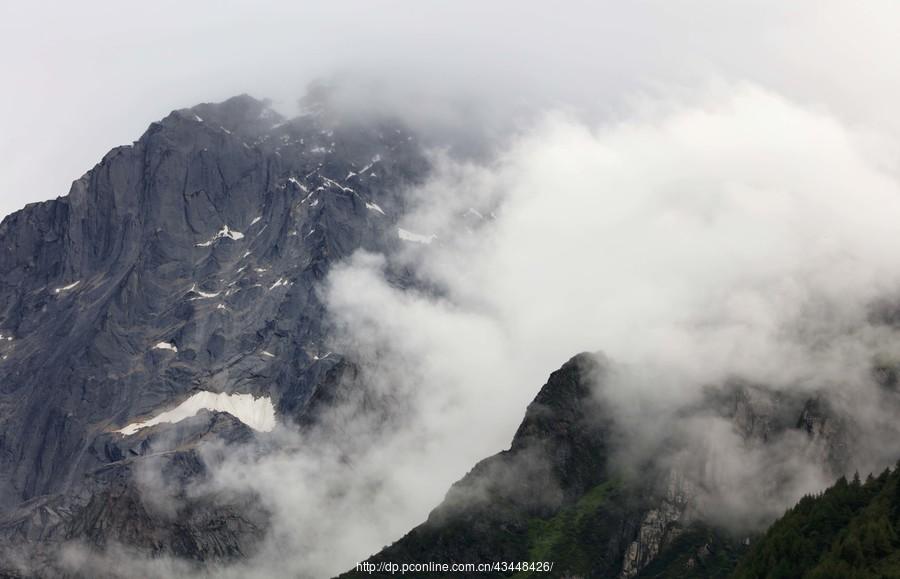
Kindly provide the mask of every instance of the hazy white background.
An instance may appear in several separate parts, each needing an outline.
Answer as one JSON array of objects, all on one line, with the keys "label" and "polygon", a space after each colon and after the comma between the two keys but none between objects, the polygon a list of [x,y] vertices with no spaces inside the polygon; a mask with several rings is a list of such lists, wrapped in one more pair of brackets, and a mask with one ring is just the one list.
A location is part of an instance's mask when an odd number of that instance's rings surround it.
[{"label": "hazy white background", "polygon": [[[149,123],[173,109],[245,92],[272,99],[287,112],[310,79],[330,75],[383,82],[384,93],[364,98],[390,98],[404,108],[417,102],[418,114],[437,122],[478,124],[466,111],[477,110],[493,119],[517,105],[552,102],[581,107],[597,115],[613,115],[639,92],[652,92],[664,86],[668,96],[713,77],[755,81],[817,107],[829,108],[851,122],[865,122],[897,128],[900,124],[894,111],[900,91],[900,41],[896,32],[900,5],[889,0],[864,2],[688,1],[590,2],[477,1],[463,0],[433,2],[338,0],[330,2],[220,1],[129,3],[90,0],[81,2],[29,2],[1,0],[0,13],[0,216],[31,202],[60,196],[111,147],[136,140]],[[438,95],[444,104],[454,99],[469,102],[450,115],[431,100]]]}]

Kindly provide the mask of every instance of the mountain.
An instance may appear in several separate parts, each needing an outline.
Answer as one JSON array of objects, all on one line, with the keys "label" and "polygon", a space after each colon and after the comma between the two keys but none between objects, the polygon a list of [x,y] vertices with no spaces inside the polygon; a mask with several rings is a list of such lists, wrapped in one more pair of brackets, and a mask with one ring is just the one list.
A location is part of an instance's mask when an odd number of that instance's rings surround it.
[{"label": "mountain", "polygon": [[[887,475],[855,487],[854,499],[839,494],[848,486],[845,480],[819,498],[806,498],[756,543],[757,530],[712,523],[702,510],[696,485],[676,468],[660,468],[659,463],[647,462],[630,473],[615,466],[614,451],[623,444],[618,416],[599,395],[613,365],[601,355],[580,354],[553,373],[530,406],[508,450],[483,460],[449,490],[443,503],[433,510],[426,521],[343,577],[392,576],[389,566],[424,562],[509,563],[509,568],[494,568],[496,577],[649,578],[800,577],[793,546],[798,540],[815,563],[835,544],[839,530],[856,523],[864,504],[878,491],[893,494],[895,482],[881,484]],[[798,398],[741,383],[709,389],[704,406],[748,440],[771,441],[781,433],[803,437],[811,443],[823,442],[822,461],[835,461],[834,472],[839,472],[850,430],[841,426],[840,418],[821,397]],[[893,554],[898,553],[892,526],[878,531],[895,542],[881,544]],[[484,573],[470,571],[428,574],[437,577],[476,577]],[[834,506],[810,507],[815,501],[830,503],[834,493],[839,495]],[[771,572],[771,568],[795,563],[790,572]],[[551,573],[532,564],[552,561]],[[818,534],[823,537],[804,543],[802,537]],[[833,527],[828,536],[820,525],[826,522]]]},{"label": "mountain", "polygon": [[[0,222],[0,577],[116,577],[116,571],[92,560],[65,561],[68,545],[100,551],[114,544],[137,556],[178,561],[177,576],[243,561],[258,553],[271,528],[273,512],[259,496],[208,485],[216,460],[236,449],[261,457],[280,444],[271,434],[279,423],[307,432],[338,405],[368,414],[340,416],[382,424],[403,411],[402,403],[368,387],[360,362],[331,351],[334,332],[320,291],[331,269],[360,249],[390,256],[407,244],[431,242],[430,236],[398,229],[398,221],[408,208],[406,191],[424,182],[431,169],[421,137],[393,118],[335,118],[320,95],[310,96],[305,114],[288,120],[249,95],[171,112],[131,145],[114,149],[57,200],[31,205]],[[736,380],[707,386],[700,401],[674,418],[712,418],[749,447],[762,451],[785,440],[839,484],[824,494],[805,498],[765,532],[774,515],[760,507],[751,521],[726,521],[711,511],[696,471],[704,463],[659,460],[691,453],[673,422],[669,437],[648,452],[625,456],[646,424],[631,424],[603,393],[618,366],[600,354],[578,354],[550,376],[529,407],[507,450],[483,460],[455,484],[423,523],[343,577],[388,576],[383,564],[439,562],[512,564],[492,575],[619,578],[845,576],[893,576],[896,473],[886,473],[863,484],[837,478],[853,464],[862,425],[853,423],[841,400],[811,388],[790,392]],[[884,410],[898,412],[895,365],[884,361],[872,370],[885,394]],[[389,260],[387,274],[395,287],[416,288],[415,273]],[[549,572],[521,562],[553,564]],[[467,570],[445,576],[484,576]]]},{"label": "mountain", "polygon": [[[139,501],[134,474],[145,461],[155,460],[172,481],[205,475],[195,449],[201,441],[248,442],[278,422],[302,423],[313,399],[344,361],[328,349],[328,322],[318,288],[331,266],[359,249],[384,252],[410,241],[399,238],[396,220],[404,211],[403,190],[422,181],[429,167],[416,136],[393,119],[336,120],[320,107],[289,121],[248,95],[176,111],[154,124],[133,144],[115,148],[73,185],[67,197],[28,206],[0,223],[0,559],[36,547],[76,537],[101,546],[111,537],[157,553],[167,552],[201,561],[244,557],[265,531],[266,515],[257,508],[238,509],[239,497],[199,497],[174,521]],[[187,417],[201,407],[207,409],[190,419],[138,428],[166,410]]]},{"label": "mountain", "polygon": [[863,483],[857,475],[850,482],[843,476],[831,487],[820,494],[807,496],[771,526],[742,559],[733,576],[737,579],[764,577],[775,579],[802,577],[813,579],[840,578],[868,579],[900,577],[900,471],[900,467],[893,470],[886,470],[876,477],[870,474]]}]

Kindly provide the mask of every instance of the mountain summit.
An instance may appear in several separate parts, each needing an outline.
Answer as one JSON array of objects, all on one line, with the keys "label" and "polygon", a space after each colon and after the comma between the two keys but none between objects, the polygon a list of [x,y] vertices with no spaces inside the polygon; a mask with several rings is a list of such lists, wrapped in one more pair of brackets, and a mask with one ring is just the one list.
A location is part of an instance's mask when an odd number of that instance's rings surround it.
[{"label": "mountain summit", "polygon": [[[134,144],[115,148],[73,185],[67,197],[28,206],[0,223],[0,535],[6,544],[75,536],[102,530],[73,517],[99,515],[96,497],[110,491],[120,501],[132,496],[126,473],[153,448],[157,454],[167,446],[189,455],[192,442],[209,437],[246,439],[281,422],[298,422],[318,387],[342,360],[327,350],[324,309],[316,288],[333,264],[360,248],[378,251],[403,243],[395,224],[403,209],[402,190],[421,181],[429,168],[416,138],[402,124],[385,118],[340,125],[315,112],[288,121],[255,98],[244,96],[176,111],[155,123]],[[183,460],[179,467],[195,472],[197,466]]]}]

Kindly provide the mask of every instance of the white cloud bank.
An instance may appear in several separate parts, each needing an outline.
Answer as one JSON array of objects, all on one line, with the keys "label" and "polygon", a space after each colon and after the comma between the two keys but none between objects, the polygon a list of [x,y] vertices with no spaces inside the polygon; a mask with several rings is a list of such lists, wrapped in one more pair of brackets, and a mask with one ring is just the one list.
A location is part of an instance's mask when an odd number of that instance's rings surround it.
[{"label": "white cloud bank", "polygon": [[[900,87],[900,53],[895,25],[900,17],[900,6],[892,0],[870,0],[861,5],[840,0],[725,2],[719,0],[569,1],[553,7],[535,0],[455,1],[410,4],[410,0],[306,2],[224,0],[215,6],[169,0],[118,7],[102,0],[35,2],[0,3],[0,64],[11,88],[0,95],[0,217],[33,202],[66,194],[70,184],[114,146],[132,142],[151,123],[174,109],[246,93],[272,98],[280,109],[291,111],[296,98],[313,78],[330,77],[351,84],[351,107],[389,107],[417,126],[437,127],[466,141],[504,126],[519,127],[522,113],[557,106],[589,111],[595,117],[616,118],[641,91],[671,100],[711,78],[759,83],[803,103],[824,108],[854,123],[900,128],[895,110]],[[93,81],[83,81],[87,69]]]},{"label": "white cloud bank", "polygon": [[[273,454],[262,460],[238,456],[218,471],[217,485],[256,490],[274,513],[272,536],[260,557],[236,573],[262,576],[299,571],[311,577],[326,577],[348,568],[422,521],[450,485],[480,459],[506,446],[527,405],[550,372],[576,352],[602,350],[622,369],[603,391],[631,434],[667,436],[672,412],[698,400],[702,386],[737,377],[792,391],[832,390],[845,398],[847,412],[872,424],[862,440],[872,452],[858,458],[871,466],[896,453],[891,416],[882,412],[870,375],[873,355],[898,356],[900,345],[892,328],[871,321],[871,304],[900,292],[900,185],[869,150],[873,140],[822,111],[811,110],[755,85],[717,85],[684,106],[644,107],[621,122],[589,126],[563,114],[552,114],[519,138],[488,167],[438,159],[437,176],[416,193],[417,207],[400,225],[437,235],[434,244],[406,244],[402,258],[441,296],[404,291],[385,280],[386,258],[362,253],[331,273],[326,296],[338,332],[335,348],[362,363],[363,381],[389,404],[388,422],[341,407],[316,433],[291,445],[302,450]],[[736,517],[750,504],[766,517],[804,492],[826,485],[824,470],[795,438],[775,443],[770,451],[747,445],[716,421],[675,425],[706,467],[700,483],[711,485],[701,499]],[[772,475],[787,474],[785,491],[776,497],[762,493]],[[492,218],[473,224],[471,208]]]}]

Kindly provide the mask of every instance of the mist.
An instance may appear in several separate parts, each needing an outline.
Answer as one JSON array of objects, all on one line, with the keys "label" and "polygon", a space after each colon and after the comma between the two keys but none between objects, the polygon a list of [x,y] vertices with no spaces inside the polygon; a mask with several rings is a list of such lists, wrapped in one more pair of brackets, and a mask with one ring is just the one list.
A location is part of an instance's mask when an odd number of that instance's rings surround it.
[{"label": "mist", "polygon": [[[338,115],[395,114],[431,144],[432,178],[408,195],[412,207],[399,226],[436,240],[429,244],[409,243],[399,255],[358,254],[332,272],[321,288],[334,329],[332,349],[358,364],[368,393],[382,403],[373,414],[368,400],[349,400],[307,433],[283,425],[265,437],[275,451],[209,449],[212,480],[196,491],[252,492],[272,514],[271,529],[259,554],[245,564],[209,572],[221,577],[333,576],[382,548],[422,521],[475,462],[507,447],[527,405],[552,371],[580,351],[602,351],[617,368],[596,396],[615,409],[623,445],[614,460],[623,472],[640,467],[665,443],[678,450],[657,466],[680,469],[698,489],[697,517],[717,513],[715,522],[749,530],[766,523],[801,496],[833,483],[816,447],[788,435],[765,447],[746,441],[719,417],[693,412],[710,388],[738,379],[789,395],[829,394],[862,428],[855,466],[865,472],[896,461],[898,435],[871,372],[874,359],[900,356],[897,330],[872,318],[872,307],[899,294],[900,264],[897,96],[897,6],[885,2],[853,7],[838,2],[660,3],[571,3],[548,15],[537,3],[433,4],[415,13],[392,1],[376,12],[360,1],[323,6],[264,4],[251,10],[230,2],[214,16],[204,6],[161,3],[136,16],[108,12],[111,25],[51,64],[4,62],[40,99],[29,103],[13,90],[1,97],[11,128],[1,138],[0,215],[32,200],[54,197],[113,145],[133,140],[147,123],[173,109],[246,91],[269,97],[282,112],[293,113],[304,86],[316,78],[332,87],[331,104]],[[116,548],[101,556],[71,545],[62,563],[77,568],[110,565],[135,578],[192,571],[177,561],[147,561]],[[55,52],[72,41],[66,20],[100,10],[97,4],[59,9],[35,45]],[[3,19],[5,37],[27,38],[42,14],[22,14]],[[386,271],[397,265],[408,267],[427,290],[396,288]],[[118,84],[74,82],[87,65],[119,78]],[[179,24],[154,32],[154,24],[175,11]],[[146,488],[155,501],[167,489]]]},{"label": "mist", "polygon": [[824,108],[855,124],[898,130],[894,109],[900,82],[891,72],[900,65],[893,25],[900,9],[888,0],[852,7],[843,2],[718,2],[695,0],[674,4],[660,0],[634,3],[568,1],[551,10],[540,2],[524,1],[428,3],[411,9],[403,0],[390,0],[375,7],[361,0],[341,0],[331,3],[262,1],[250,5],[236,1],[185,4],[170,0],[126,7],[95,0],[74,4],[56,1],[34,4],[0,3],[0,59],[6,83],[0,98],[0,216],[29,203],[59,197],[112,147],[133,142],[150,124],[175,109],[246,93],[271,99],[275,107],[290,116],[309,82],[322,78],[351,88],[344,92],[345,111],[390,109],[422,128],[443,132],[471,148],[491,150],[484,141],[513,130],[550,108],[571,110],[598,120],[623,117],[644,94],[675,104],[711,79],[755,82],[813,107]]},{"label": "mist", "polygon": [[[509,140],[485,164],[434,151],[434,177],[409,194],[413,208],[399,225],[435,240],[431,244],[408,243],[399,255],[358,254],[332,272],[322,289],[335,328],[332,348],[360,366],[366,399],[351,399],[330,411],[316,428],[303,434],[282,426],[270,441],[277,450],[260,457],[256,449],[210,451],[216,472],[206,490],[255,493],[273,515],[271,530],[259,556],[238,567],[216,570],[221,576],[331,576],[349,568],[423,521],[453,483],[479,460],[507,447],[528,403],[551,372],[579,351],[601,351],[615,364],[609,380],[597,385],[597,397],[613,408],[621,443],[613,459],[623,474],[647,464],[676,469],[697,491],[693,515],[746,532],[768,523],[805,493],[820,491],[834,481],[819,446],[793,432],[764,443],[746,439],[719,415],[696,411],[710,386],[721,387],[736,379],[780,395],[806,397],[824,393],[860,428],[851,466],[865,472],[893,463],[900,449],[889,403],[872,376],[873,360],[900,355],[900,334],[872,317],[872,308],[900,290],[900,244],[894,231],[900,210],[900,183],[868,149],[868,139],[849,124],[757,85],[712,83],[682,106],[647,101],[621,121],[592,124],[566,112],[550,112]],[[427,291],[395,287],[385,272],[396,264],[411,268]]]},{"label": "mist", "polygon": [[352,339],[341,351],[366,360],[385,344],[402,352],[387,363],[393,373],[415,378],[415,390],[404,389],[402,398],[414,400],[411,424],[428,430],[430,447],[405,458],[434,477],[428,485],[444,488],[439,478],[453,461],[460,476],[478,459],[504,448],[525,407],[549,373],[576,352],[600,350],[616,364],[611,380],[598,385],[598,395],[614,408],[623,439],[617,459],[626,470],[665,448],[683,452],[666,465],[688,472],[702,491],[697,508],[745,531],[768,522],[805,493],[821,490],[834,479],[819,449],[791,435],[765,444],[745,440],[719,417],[687,412],[701,403],[708,389],[738,379],[781,394],[811,397],[825,392],[853,423],[863,425],[851,465],[865,472],[892,464],[899,449],[887,402],[871,374],[875,359],[897,357],[897,330],[872,318],[872,306],[897,294],[900,272],[895,224],[900,207],[898,180],[869,156],[864,138],[835,118],[755,85],[712,85],[684,107],[644,106],[627,120],[591,126],[563,113],[550,114],[516,139],[488,167],[437,157],[437,176],[414,195],[419,205],[400,226],[436,239],[432,244],[409,244],[408,254],[395,258],[415,269],[440,298],[398,290],[383,275],[384,261],[363,255],[331,276],[330,309]]}]

